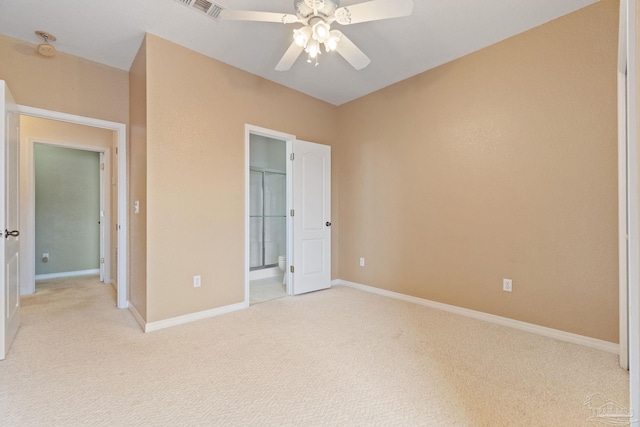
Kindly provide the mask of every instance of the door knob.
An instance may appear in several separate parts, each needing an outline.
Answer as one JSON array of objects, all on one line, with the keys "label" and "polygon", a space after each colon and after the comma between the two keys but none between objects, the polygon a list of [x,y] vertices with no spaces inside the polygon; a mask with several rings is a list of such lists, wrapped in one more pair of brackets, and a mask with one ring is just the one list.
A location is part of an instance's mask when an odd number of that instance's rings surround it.
[{"label": "door knob", "polygon": [[17,230],[11,231],[5,230],[5,238],[9,238],[7,237],[11,236],[15,237],[19,236],[20,232]]},{"label": "door knob", "polygon": [[332,225],[331,222],[327,221],[326,224],[327,227],[330,227]]}]

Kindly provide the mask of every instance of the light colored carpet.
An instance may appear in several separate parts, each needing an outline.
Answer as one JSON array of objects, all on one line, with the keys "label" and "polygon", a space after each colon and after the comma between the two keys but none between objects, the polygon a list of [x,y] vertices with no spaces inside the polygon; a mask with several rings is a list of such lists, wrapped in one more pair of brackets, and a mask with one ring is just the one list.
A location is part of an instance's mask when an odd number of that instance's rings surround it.
[{"label": "light colored carpet", "polygon": [[87,280],[68,286],[55,286],[22,299],[23,324],[5,361],[0,362],[0,425],[20,426],[194,426],[528,426],[575,426],[598,425],[587,420],[593,413],[583,402],[595,392],[626,407],[628,400],[628,374],[619,368],[614,355],[342,287],[296,297],[287,297],[260,304],[238,312],[146,334],[142,333],[128,311],[116,309],[113,287]]},{"label": "light colored carpet", "polygon": [[273,277],[250,281],[250,304],[255,304],[279,298],[286,296],[286,287],[283,283],[283,275]]},{"label": "light colored carpet", "polygon": [[100,284],[98,275],[85,275],[87,276],[71,277],[64,277],[60,278],[46,279],[36,280],[36,293],[55,288],[65,287],[82,286],[89,284]]}]

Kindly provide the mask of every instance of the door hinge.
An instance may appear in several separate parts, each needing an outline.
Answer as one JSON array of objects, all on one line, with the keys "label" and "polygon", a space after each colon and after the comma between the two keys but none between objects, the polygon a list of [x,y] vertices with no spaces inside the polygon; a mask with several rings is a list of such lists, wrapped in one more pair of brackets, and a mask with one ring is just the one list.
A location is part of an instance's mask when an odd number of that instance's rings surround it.
[{"label": "door hinge", "polygon": [[291,209],[290,214],[291,217],[295,216],[294,215],[294,211],[295,210]]},{"label": "door hinge", "polygon": [[104,163],[101,163],[100,165],[100,169],[103,170],[105,169],[105,167]]},{"label": "door hinge", "polygon": [[118,153],[118,149],[116,146],[115,151],[116,156]]},{"label": "door hinge", "polygon": [[104,258],[100,258],[100,263],[103,264],[104,264],[105,260]]},{"label": "door hinge", "polygon": [[290,160],[293,161],[295,156],[294,153],[291,153],[290,156]]},{"label": "door hinge", "polygon": [[293,273],[294,273],[294,267],[292,264],[290,267],[290,272]]}]

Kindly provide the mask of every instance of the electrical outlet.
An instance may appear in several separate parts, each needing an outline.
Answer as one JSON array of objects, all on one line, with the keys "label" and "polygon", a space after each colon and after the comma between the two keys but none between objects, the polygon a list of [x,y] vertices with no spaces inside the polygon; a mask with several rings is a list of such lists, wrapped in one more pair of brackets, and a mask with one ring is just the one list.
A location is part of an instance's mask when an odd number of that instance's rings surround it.
[{"label": "electrical outlet", "polygon": [[503,291],[508,292],[512,292],[512,279],[503,279]]},{"label": "electrical outlet", "polygon": [[359,261],[359,263],[360,267],[364,267],[365,265],[365,258],[361,257]]},{"label": "electrical outlet", "polygon": [[201,276],[199,275],[193,277],[193,287],[196,288],[200,287],[201,285]]}]

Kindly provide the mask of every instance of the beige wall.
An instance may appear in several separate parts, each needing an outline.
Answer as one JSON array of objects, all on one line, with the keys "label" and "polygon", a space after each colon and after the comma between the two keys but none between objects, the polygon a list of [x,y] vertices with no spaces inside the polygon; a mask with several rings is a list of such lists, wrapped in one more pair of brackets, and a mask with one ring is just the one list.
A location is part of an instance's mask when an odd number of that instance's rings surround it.
[{"label": "beige wall", "polygon": [[[339,144],[334,153],[339,170],[340,269],[339,278],[613,342],[618,342],[616,77],[618,2],[610,0],[601,2],[490,47],[340,107],[339,112]],[[513,293],[502,292],[502,278],[513,278]],[[358,257],[366,257],[366,268],[358,267]]]},{"label": "beige wall", "polygon": [[47,58],[36,53],[36,45],[4,36],[0,36],[0,79],[5,80],[18,104],[123,123],[128,123],[128,72],[59,52],[55,57]]},{"label": "beige wall", "polygon": [[[20,224],[26,224],[28,220],[27,214],[29,210],[31,201],[26,193],[29,182],[27,175],[31,169],[29,165],[32,160],[32,150],[34,142],[56,144],[66,146],[70,145],[79,146],[104,147],[110,152],[111,166],[111,176],[116,178],[115,158],[114,154],[116,143],[115,132],[110,130],[26,116],[20,116]],[[111,209],[111,265],[110,272],[112,281],[116,282],[116,251],[117,239],[115,226],[117,221],[117,187],[112,184],[110,193]],[[21,279],[23,283],[27,275],[27,262],[21,264]],[[21,239],[20,251],[26,254],[26,239]]]},{"label": "beige wall", "polygon": [[[55,57],[47,58],[36,54],[36,45],[4,36],[0,36],[0,79],[5,80],[18,104],[61,112],[123,123],[128,123],[129,116],[128,87],[128,72],[110,67],[60,52]],[[38,136],[49,139],[57,139],[64,140],[64,136],[51,130],[55,133],[39,133]],[[23,128],[21,134],[21,145],[26,137],[34,136]],[[64,133],[74,125],[62,124],[57,129]],[[113,131],[104,131],[112,135],[112,142],[109,146],[114,147],[116,137]],[[111,154],[114,176],[117,170],[115,166],[115,156]],[[115,235],[112,234],[112,246],[115,250]],[[111,209],[116,209],[115,193]],[[112,272],[116,267],[115,258],[112,264]],[[112,211],[112,217],[116,220],[116,211]],[[74,135],[77,130],[72,130],[70,135]],[[114,272],[111,278],[116,279]]]},{"label": "beige wall", "polygon": [[[147,221],[147,105],[146,101],[147,91],[146,41],[143,42],[132,64],[129,76],[130,98],[130,125],[129,162],[130,166],[129,185],[129,209],[128,213],[129,223],[129,279],[128,283],[129,301],[143,318],[146,319],[147,314]],[[139,214],[134,213],[134,202],[139,200],[140,210]],[[172,239],[167,239],[168,243]]]},{"label": "beige wall", "polygon": [[[147,133],[146,160],[147,169],[146,202],[147,236],[147,321],[151,322],[244,301],[244,128],[246,123],[296,135],[303,139],[331,145],[336,141],[336,108],[330,105],[196,53],[152,35],[147,35],[146,44]],[[192,288],[193,275],[202,275],[202,288]],[[144,197],[132,187],[132,199]],[[132,171],[139,166],[132,158]]]},{"label": "beige wall", "polygon": [[[339,278],[611,341],[617,341],[616,91],[617,1],[605,0],[587,8],[338,108],[259,78],[149,34],[129,74],[64,54],[48,59],[36,56],[31,44],[0,36],[0,78],[6,81],[20,104],[128,123],[131,104],[130,183],[130,301],[148,322],[241,302],[244,297],[244,123],[249,123],[333,146],[333,276]],[[501,292],[502,277],[514,279],[514,293]],[[192,288],[192,275],[202,275],[202,288]],[[141,201],[141,214],[133,215],[133,200]],[[357,267],[360,256],[367,259],[365,268]]]}]

